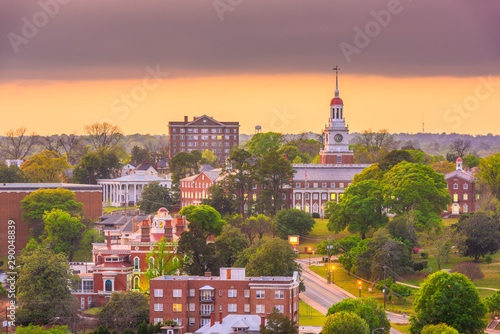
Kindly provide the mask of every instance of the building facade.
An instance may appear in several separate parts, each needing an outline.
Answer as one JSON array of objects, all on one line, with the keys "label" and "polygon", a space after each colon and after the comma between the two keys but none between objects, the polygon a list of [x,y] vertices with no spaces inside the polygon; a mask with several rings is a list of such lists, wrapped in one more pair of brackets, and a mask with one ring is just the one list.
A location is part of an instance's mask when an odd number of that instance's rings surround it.
[{"label": "building facade", "polygon": [[187,327],[187,332],[193,332],[215,320],[220,322],[226,315],[235,314],[257,315],[261,317],[268,317],[274,306],[291,319],[298,322],[299,280],[298,273],[294,273],[293,277],[245,277],[245,268],[220,268],[220,277],[211,277],[209,273],[205,277],[195,276],[164,276],[150,280],[150,322],[157,323],[169,319],[176,321],[181,326]]},{"label": "building facade", "polygon": [[230,154],[232,148],[239,145],[239,122],[220,122],[206,115],[198,117],[194,117],[191,122],[186,115],[183,122],[169,122],[169,155],[170,159],[180,152],[185,152],[189,153],[193,150],[203,151],[210,150],[217,156],[219,163],[223,163]]},{"label": "building facade", "polygon": [[466,213],[475,212],[476,208],[476,201],[479,195],[476,191],[475,179],[472,171],[467,171],[463,170],[463,162],[461,158],[456,159],[456,170],[445,175],[448,190],[451,196],[452,203],[449,205],[448,210],[445,214],[455,216]]},{"label": "building facade", "polygon": [[180,180],[180,189],[181,208],[185,206],[192,205],[200,205],[203,199],[207,199],[209,196],[209,187],[216,183],[219,179],[221,172],[220,168],[201,172],[201,173]]}]

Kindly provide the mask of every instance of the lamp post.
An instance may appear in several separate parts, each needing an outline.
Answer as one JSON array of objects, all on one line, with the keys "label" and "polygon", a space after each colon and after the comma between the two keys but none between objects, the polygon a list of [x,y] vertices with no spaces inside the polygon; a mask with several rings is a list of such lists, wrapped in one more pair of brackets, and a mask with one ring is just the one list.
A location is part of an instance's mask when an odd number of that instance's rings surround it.
[{"label": "lamp post", "polygon": [[334,284],[334,267],[332,264],[331,269],[331,274],[332,280],[332,284]]},{"label": "lamp post", "polygon": [[362,282],[360,281],[358,281],[359,289],[359,296],[361,299],[361,294],[362,284],[361,286]]},{"label": "lamp post", "polygon": [[309,259],[309,265],[310,267],[311,259],[311,254],[312,248],[310,247],[308,247]]},{"label": "lamp post", "polygon": [[383,334],[384,330],[384,328],[377,328],[373,330],[372,333],[373,334],[376,332],[374,331],[381,330]]}]

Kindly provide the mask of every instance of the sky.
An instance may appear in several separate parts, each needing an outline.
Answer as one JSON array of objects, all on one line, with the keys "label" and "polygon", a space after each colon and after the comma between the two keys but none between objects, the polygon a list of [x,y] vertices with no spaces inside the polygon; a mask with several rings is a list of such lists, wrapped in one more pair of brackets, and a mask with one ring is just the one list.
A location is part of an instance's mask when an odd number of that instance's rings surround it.
[{"label": "sky", "polygon": [[335,66],[339,66],[339,91],[344,103],[344,114],[351,132],[386,129],[393,133],[408,132],[500,134],[500,2],[495,0],[472,1],[468,0],[383,0],[361,1],[321,0],[190,0],[38,0],[28,1],[0,0],[0,134],[22,126],[41,135],[68,133],[84,134],[84,125],[105,121],[117,125],[127,134],[139,133],[168,134],[168,123],[206,114],[220,121],[240,121],[241,133],[253,133],[257,124],[265,131],[288,133],[320,132],[328,121],[329,105],[335,91]]}]

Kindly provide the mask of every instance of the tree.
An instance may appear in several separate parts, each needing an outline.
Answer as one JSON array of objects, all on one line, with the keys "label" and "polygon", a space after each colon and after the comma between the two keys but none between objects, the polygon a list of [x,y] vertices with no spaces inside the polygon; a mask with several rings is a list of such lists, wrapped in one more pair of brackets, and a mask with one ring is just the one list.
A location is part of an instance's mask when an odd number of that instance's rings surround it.
[{"label": "tree", "polygon": [[414,304],[414,308],[416,315],[410,318],[411,327],[410,328],[412,334],[420,333],[424,326],[434,324],[444,323],[454,328],[460,333],[482,333],[486,325],[484,319],[486,312],[486,308],[482,302],[477,290],[470,280],[463,275],[458,273],[436,272],[425,279],[416,295]]},{"label": "tree", "polygon": [[38,141],[38,137],[36,133],[32,132],[29,136],[27,133],[27,129],[24,127],[15,130],[13,128],[6,132],[5,137],[4,143],[0,147],[3,156],[7,159],[15,159],[24,160],[34,149]]},{"label": "tree", "polygon": [[253,136],[249,142],[245,145],[250,153],[255,156],[265,156],[271,152],[275,152],[281,147],[283,140],[283,135],[278,133],[272,132],[267,132],[265,133],[258,133]]},{"label": "tree", "polygon": [[55,325],[50,327],[50,329],[46,329],[45,327],[40,325],[36,326],[32,325],[34,324],[29,324],[28,326],[24,327],[20,326],[16,327],[16,328],[15,332],[19,334],[66,334],[70,331],[67,326],[61,326]]},{"label": "tree", "polygon": [[68,161],[72,165],[76,165],[81,159],[84,155],[88,153],[88,147],[84,145],[82,138],[74,134],[67,135],[63,134],[58,138],[58,142]]},{"label": "tree", "polygon": [[500,200],[500,153],[489,156],[480,160],[479,166],[479,170],[475,175],[479,182],[480,189],[488,189],[495,196],[497,200]]},{"label": "tree", "polygon": [[171,160],[170,165],[170,170],[172,177],[172,197],[176,203],[180,201],[180,180],[188,175],[191,171],[199,168],[196,163],[195,158],[192,154],[185,152],[180,152],[174,156]]},{"label": "tree", "polygon": [[309,163],[312,159],[310,155],[301,152],[298,147],[292,144],[288,144],[281,147],[278,151],[278,153],[282,155],[286,155],[288,160],[293,161],[297,160],[295,159],[300,159],[301,163]]},{"label": "tree", "polygon": [[421,333],[422,334],[460,334],[457,330],[452,327],[451,327],[446,324],[440,323],[442,324],[434,325],[428,325],[424,327]]},{"label": "tree", "polygon": [[500,291],[496,291],[493,295],[485,298],[484,300],[485,306],[486,306],[488,311],[492,314],[498,314],[500,311]]},{"label": "tree", "polygon": [[95,123],[91,125],[87,125],[83,128],[88,135],[88,139],[96,151],[104,147],[111,147],[117,145],[121,141],[123,137],[123,133],[120,128],[104,121],[103,123]]},{"label": "tree", "polygon": [[398,298],[400,305],[404,299],[405,301],[406,297],[407,297],[411,295],[411,291],[409,287],[405,285],[395,283],[391,277],[389,277],[384,280],[379,281],[376,286],[376,290],[377,289],[383,292],[385,289],[385,295],[388,295],[392,293],[392,295],[396,296]]},{"label": "tree", "polygon": [[431,165],[431,168],[438,173],[442,174],[446,174],[455,170],[456,168],[455,163],[445,160],[443,161],[436,162]]},{"label": "tree", "polygon": [[480,160],[476,155],[472,154],[469,154],[463,157],[463,165],[468,168],[472,168],[478,166],[480,162]]},{"label": "tree", "polygon": [[[146,260],[150,267],[146,270],[145,276],[148,282],[152,279],[158,277],[166,275],[173,275],[178,272],[181,267],[181,262],[177,256],[175,251],[171,243],[167,241],[165,237],[163,237],[150,252],[146,254]],[[149,291],[149,285],[148,283],[146,291]]]},{"label": "tree", "polygon": [[261,189],[261,192],[258,198],[261,213],[267,213],[272,216],[276,215],[276,212],[284,207],[286,195],[283,187],[291,185],[295,172],[290,161],[284,158],[278,153],[275,151],[270,151],[260,162],[257,171],[258,178]]},{"label": "tree", "polygon": [[298,327],[295,321],[292,320],[279,311],[274,307],[271,313],[267,319],[267,324],[264,326],[260,324],[260,334],[298,334]]},{"label": "tree", "polygon": [[56,253],[64,253],[68,258],[70,262],[73,261],[73,254],[77,248],[82,235],[85,230],[85,225],[81,223],[79,217],[73,217],[67,212],[60,209],[53,209],[49,212],[45,212],[43,220],[44,220],[45,230],[43,237],[44,243],[45,244]]},{"label": "tree", "polygon": [[65,179],[65,173],[70,167],[65,157],[62,157],[54,151],[44,151],[35,155],[21,165],[21,169],[30,180],[37,183],[58,183]]},{"label": "tree", "polygon": [[350,334],[354,333],[361,334],[370,334],[368,324],[358,315],[352,312],[342,311],[328,316],[325,321],[321,333],[326,334]]},{"label": "tree", "polygon": [[420,244],[428,251],[433,255],[437,262],[438,270],[441,270],[441,264],[445,261],[447,262],[451,251],[452,245],[453,235],[451,229],[447,227],[444,227],[440,230],[435,228],[427,233],[422,233],[420,236]]},{"label": "tree", "polygon": [[23,171],[16,165],[7,166],[5,163],[0,163],[0,183],[20,183],[25,182],[25,178],[26,178]]},{"label": "tree", "polygon": [[269,217],[262,214],[256,216],[250,217],[243,221],[243,224],[239,226],[242,232],[248,236],[251,243],[257,235],[259,239],[262,239],[265,233],[269,233],[273,230],[274,224],[273,220]]},{"label": "tree", "polygon": [[[396,217],[389,221],[386,226],[386,229],[392,238],[406,242],[410,243],[412,250],[419,240],[415,226],[416,214],[411,210],[408,214]],[[422,234],[422,239],[428,236]]]},{"label": "tree", "polygon": [[206,150],[202,152],[202,158],[200,164],[205,165],[209,165],[215,168],[217,168],[218,167],[217,160],[218,159],[216,155],[210,150]]},{"label": "tree", "polygon": [[376,230],[386,224],[388,220],[384,210],[382,192],[382,188],[378,182],[374,180],[368,180],[353,184],[346,189],[343,196],[339,202],[327,202],[326,210],[330,215],[329,221],[327,225],[329,231],[333,231],[337,233],[347,228],[350,233],[360,233],[362,239],[365,239],[367,232],[372,229]]},{"label": "tree", "polygon": [[293,145],[297,147],[303,154],[305,154],[311,158],[317,156],[322,148],[322,144],[319,140],[311,139],[301,138],[294,141],[288,143],[289,145]]},{"label": "tree", "polygon": [[178,213],[181,215],[185,215],[187,220],[190,222],[190,229],[196,225],[206,232],[207,236],[210,234],[217,236],[221,234],[223,226],[227,223],[223,220],[222,221],[220,214],[213,208],[207,205],[200,205],[198,206],[190,205],[182,208],[182,210]]},{"label": "tree", "polygon": [[214,243],[207,243],[207,230],[206,232],[198,222],[194,224],[190,221],[189,230],[182,233],[179,239],[177,253],[184,258],[183,265],[183,270],[187,272],[188,274],[202,276],[209,271],[214,275],[218,275],[221,264],[221,261],[217,255]]},{"label": "tree", "polygon": [[74,168],[72,180],[76,183],[87,184],[97,184],[97,179],[110,179],[117,175],[122,166],[119,155],[119,148],[114,148],[102,147],[96,151],[88,153],[84,156],[79,164]]},{"label": "tree", "polygon": [[[77,304],[75,304],[76,297],[72,296],[70,288],[74,288],[79,281],[79,277],[73,273],[69,266],[67,257],[62,254],[56,254],[50,250],[41,247],[28,251],[23,251],[18,258],[18,262],[17,295],[16,296],[18,309],[16,313],[16,320],[25,325],[35,320],[46,324],[57,316],[62,318],[72,315],[76,312]],[[53,306],[58,304],[58,308]]]},{"label": "tree", "polygon": [[[251,194],[253,191],[253,186],[255,179],[255,160],[249,152],[241,149],[237,149],[232,153],[222,171],[222,176],[227,187],[226,191],[234,196],[233,202],[234,208],[236,211],[245,216],[252,211],[252,205],[248,205],[252,198]],[[247,212],[245,212],[245,206],[248,206]]]},{"label": "tree", "polygon": [[300,266],[294,261],[297,257],[292,247],[287,241],[277,238],[273,238],[248,249],[250,253],[241,253],[235,266],[245,266],[247,275],[252,276],[292,276],[295,271],[300,272]]},{"label": "tree", "polygon": [[140,210],[149,213],[153,213],[158,211],[162,207],[166,208],[170,210],[172,206],[172,201],[169,188],[161,186],[159,182],[151,182],[145,186],[143,190],[141,195],[141,199],[138,204],[140,205]]},{"label": "tree", "polygon": [[234,212],[233,201],[231,193],[227,190],[228,188],[227,182],[223,179],[224,180],[219,181],[208,188],[209,192],[209,198],[203,199],[201,204],[207,205],[212,207],[222,215],[233,214]]},{"label": "tree", "polygon": [[218,255],[221,260],[223,266],[228,267],[232,267],[236,261],[239,253],[250,246],[250,242],[242,232],[237,228],[230,225],[225,225],[221,234],[215,240],[215,249]]},{"label": "tree", "polygon": [[383,307],[373,298],[361,298],[357,299],[351,298],[347,298],[331,306],[328,310],[327,316],[344,312],[351,312],[356,314],[367,323],[369,330],[372,331],[377,328],[384,328],[384,333],[389,333],[391,326]]},{"label": "tree", "polygon": [[398,164],[385,174],[383,181],[384,186],[383,190],[384,204],[392,210],[390,211],[399,215],[414,210],[417,216],[416,226],[429,228],[439,224],[441,220],[440,215],[451,201],[451,197],[448,191],[446,182],[443,175],[435,172],[431,167],[415,163],[410,163],[405,161]]},{"label": "tree", "polygon": [[67,189],[58,188],[56,189],[40,189],[29,194],[21,202],[21,207],[23,219],[33,230],[31,231],[36,238],[43,234],[44,230],[44,226],[43,216],[45,212],[49,212],[53,209],[60,209],[70,213],[73,216],[83,215],[83,203],[77,202],[75,193]]},{"label": "tree", "polygon": [[450,147],[450,153],[458,158],[464,157],[471,147],[471,140],[467,140],[459,138],[456,139],[451,142]]},{"label": "tree", "polygon": [[145,148],[136,145],[132,148],[131,153],[131,157],[130,159],[132,163],[136,165],[142,163],[140,162],[144,162],[149,161],[150,157],[150,152]]},{"label": "tree", "polygon": [[454,227],[459,235],[457,247],[462,256],[470,256],[474,257],[474,262],[478,261],[480,257],[483,257],[488,254],[492,255],[496,253],[500,250],[500,228],[499,221],[491,214],[484,212],[476,212],[468,216],[466,215],[461,216],[460,220]]},{"label": "tree", "polygon": [[411,154],[408,150],[393,150],[388,153],[385,156],[380,162],[379,164],[379,168],[383,170],[389,170],[393,167],[399,163],[403,161],[411,162],[415,162],[415,161]]},{"label": "tree", "polygon": [[117,329],[118,331],[122,331],[127,328],[134,328],[144,321],[149,321],[149,301],[146,295],[139,292],[131,291],[122,291],[120,292],[113,292],[109,301],[102,309],[99,315],[100,321],[102,325]]},{"label": "tree", "polygon": [[301,210],[295,209],[284,209],[279,211],[275,218],[276,225],[276,230],[281,238],[287,239],[289,235],[306,235],[311,231],[315,224],[315,221],[312,217],[310,213]]}]

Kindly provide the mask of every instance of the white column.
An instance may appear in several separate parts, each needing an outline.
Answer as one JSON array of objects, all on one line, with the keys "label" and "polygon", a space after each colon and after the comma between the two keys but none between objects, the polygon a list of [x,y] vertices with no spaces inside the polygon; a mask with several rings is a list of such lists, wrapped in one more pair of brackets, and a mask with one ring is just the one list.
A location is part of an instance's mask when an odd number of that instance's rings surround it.
[{"label": "white column", "polygon": [[121,203],[122,201],[122,186],[120,182],[118,185],[119,189],[118,196],[118,202]]},{"label": "white column", "polygon": [[136,204],[137,200],[137,190],[136,192],[137,185],[138,184],[134,183],[134,205]]}]

